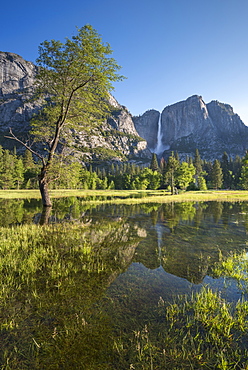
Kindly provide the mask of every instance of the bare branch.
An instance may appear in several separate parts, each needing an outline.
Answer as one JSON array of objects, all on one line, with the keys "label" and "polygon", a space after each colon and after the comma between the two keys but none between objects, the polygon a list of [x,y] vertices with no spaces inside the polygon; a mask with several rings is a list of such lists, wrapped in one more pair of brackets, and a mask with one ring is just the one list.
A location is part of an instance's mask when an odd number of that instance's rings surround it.
[{"label": "bare branch", "polygon": [[18,142],[22,145],[28,150],[36,156],[42,160],[43,165],[45,165],[45,161],[43,156],[41,156],[38,152],[34,151],[31,147],[15,136],[13,132],[12,133],[12,128],[9,128],[9,131],[11,136],[5,136],[6,138],[14,140]]}]

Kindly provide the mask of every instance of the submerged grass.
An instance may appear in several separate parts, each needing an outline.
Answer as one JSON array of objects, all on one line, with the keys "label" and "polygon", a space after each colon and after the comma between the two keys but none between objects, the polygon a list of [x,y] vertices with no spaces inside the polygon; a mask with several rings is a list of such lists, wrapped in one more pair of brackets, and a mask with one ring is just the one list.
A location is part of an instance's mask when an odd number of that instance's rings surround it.
[{"label": "submerged grass", "polygon": [[219,293],[213,291],[207,287],[203,287],[200,292],[194,294],[189,298],[180,296],[177,301],[167,306],[161,298],[158,307],[161,319],[157,325],[152,323],[148,324],[141,330],[135,331],[132,343],[135,355],[132,365],[134,369],[166,369],[170,370],[201,369],[219,369],[223,370],[230,369],[248,369],[248,353],[247,349],[248,335],[248,326],[247,322],[248,314],[248,303],[245,301],[240,301],[235,305],[230,304],[220,297]]},{"label": "submerged grass", "polygon": [[219,277],[223,277],[228,280],[232,279],[237,282],[239,288],[243,294],[248,294],[248,255],[246,250],[240,253],[231,253],[227,258],[223,259],[221,251],[219,253],[219,262],[216,262],[212,269],[213,275],[218,278]]}]

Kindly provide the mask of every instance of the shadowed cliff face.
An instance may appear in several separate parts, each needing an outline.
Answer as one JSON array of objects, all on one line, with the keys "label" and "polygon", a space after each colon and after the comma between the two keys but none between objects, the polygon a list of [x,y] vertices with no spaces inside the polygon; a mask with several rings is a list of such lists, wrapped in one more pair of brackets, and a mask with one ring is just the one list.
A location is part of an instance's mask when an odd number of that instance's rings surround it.
[{"label": "shadowed cliff face", "polygon": [[[30,121],[34,113],[38,112],[40,106],[38,102],[31,102],[30,98],[34,90],[33,87],[37,68],[33,63],[26,61],[18,55],[6,52],[0,52],[0,144],[5,148],[12,148],[11,145],[17,145],[12,140],[8,140],[4,137],[11,127],[16,135],[20,137],[27,136],[30,128]],[[131,115],[125,107],[120,105],[110,94],[110,104],[114,107],[109,118],[96,128],[89,135],[83,132],[78,132],[76,136],[74,146],[78,150],[78,154],[82,156],[84,160],[91,159],[100,159],[105,160],[114,158],[118,160],[133,159],[150,158],[151,154],[148,148],[145,140],[140,138],[135,128]]]},{"label": "shadowed cliff face", "polygon": [[21,90],[27,87],[31,87],[34,82],[34,78],[37,71],[37,67],[33,63],[25,61],[23,58],[16,54],[5,52],[0,52],[0,82],[1,86],[0,91],[2,95],[10,94],[15,93],[19,90]]},{"label": "shadowed cliff face", "polygon": [[[224,150],[232,157],[238,155],[243,156],[247,148],[248,136],[248,128],[234,112],[231,106],[217,101],[213,101],[206,105],[201,96],[194,95],[186,100],[177,103],[170,106],[165,107],[161,114],[161,127],[162,143],[164,151],[164,155],[168,156],[171,150],[178,151],[182,158],[188,155],[194,155],[196,147],[200,152],[202,157],[209,160],[222,157]],[[155,111],[148,111],[141,116],[134,118],[135,126],[140,135],[146,139],[150,150],[156,149],[157,141],[151,132],[157,132],[159,112]],[[155,112],[157,113],[157,122],[154,118]]]},{"label": "shadowed cliff face", "polygon": [[141,116],[137,117],[133,117],[134,124],[136,129],[140,136],[146,140],[149,148],[152,151],[156,148],[157,144],[158,123],[159,121],[160,114],[158,111],[154,110],[150,110],[146,112]]},{"label": "shadowed cliff face", "polygon": [[[9,131],[9,127],[11,127],[22,134],[27,132],[29,129],[29,122],[32,116],[39,108],[38,104],[28,101],[28,99],[33,90],[34,79],[38,68],[32,63],[26,61],[17,54],[0,52],[0,130],[2,135]],[[25,90],[25,96],[24,93],[24,88]]]}]

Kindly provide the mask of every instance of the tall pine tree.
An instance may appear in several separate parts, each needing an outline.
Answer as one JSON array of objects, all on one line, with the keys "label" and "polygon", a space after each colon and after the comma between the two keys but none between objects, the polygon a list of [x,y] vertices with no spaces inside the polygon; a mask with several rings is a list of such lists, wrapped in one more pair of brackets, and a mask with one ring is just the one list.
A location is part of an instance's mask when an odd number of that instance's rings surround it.
[{"label": "tall pine tree", "polygon": [[213,164],[213,167],[211,175],[211,180],[213,188],[216,189],[216,190],[221,188],[222,187],[223,179],[223,175],[219,160],[216,159]]}]

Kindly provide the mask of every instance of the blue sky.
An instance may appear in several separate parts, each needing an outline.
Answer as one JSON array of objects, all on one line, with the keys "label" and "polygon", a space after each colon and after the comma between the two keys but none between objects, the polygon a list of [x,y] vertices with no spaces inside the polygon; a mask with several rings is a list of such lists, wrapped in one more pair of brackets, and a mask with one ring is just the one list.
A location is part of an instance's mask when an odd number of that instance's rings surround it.
[{"label": "blue sky", "polygon": [[185,99],[194,94],[201,95],[206,103],[215,100],[230,104],[248,126],[248,0],[114,0],[45,0],[41,2],[12,0],[1,4],[1,19],[0,50],[17,53],[27,60],[35,62],[38,55],[38,46],[42,41],[53,39],[64,41],[65,37],[70,37],[76,32],[76,28],[90,23],[102,36],[104,42],[109,42],[114,52],[113,56],[122,67],[121,73],[128,78],[115,85],[114,95],[121,105],[125,105],[134,116],[153,108],[160,111],[166,106]]}]

